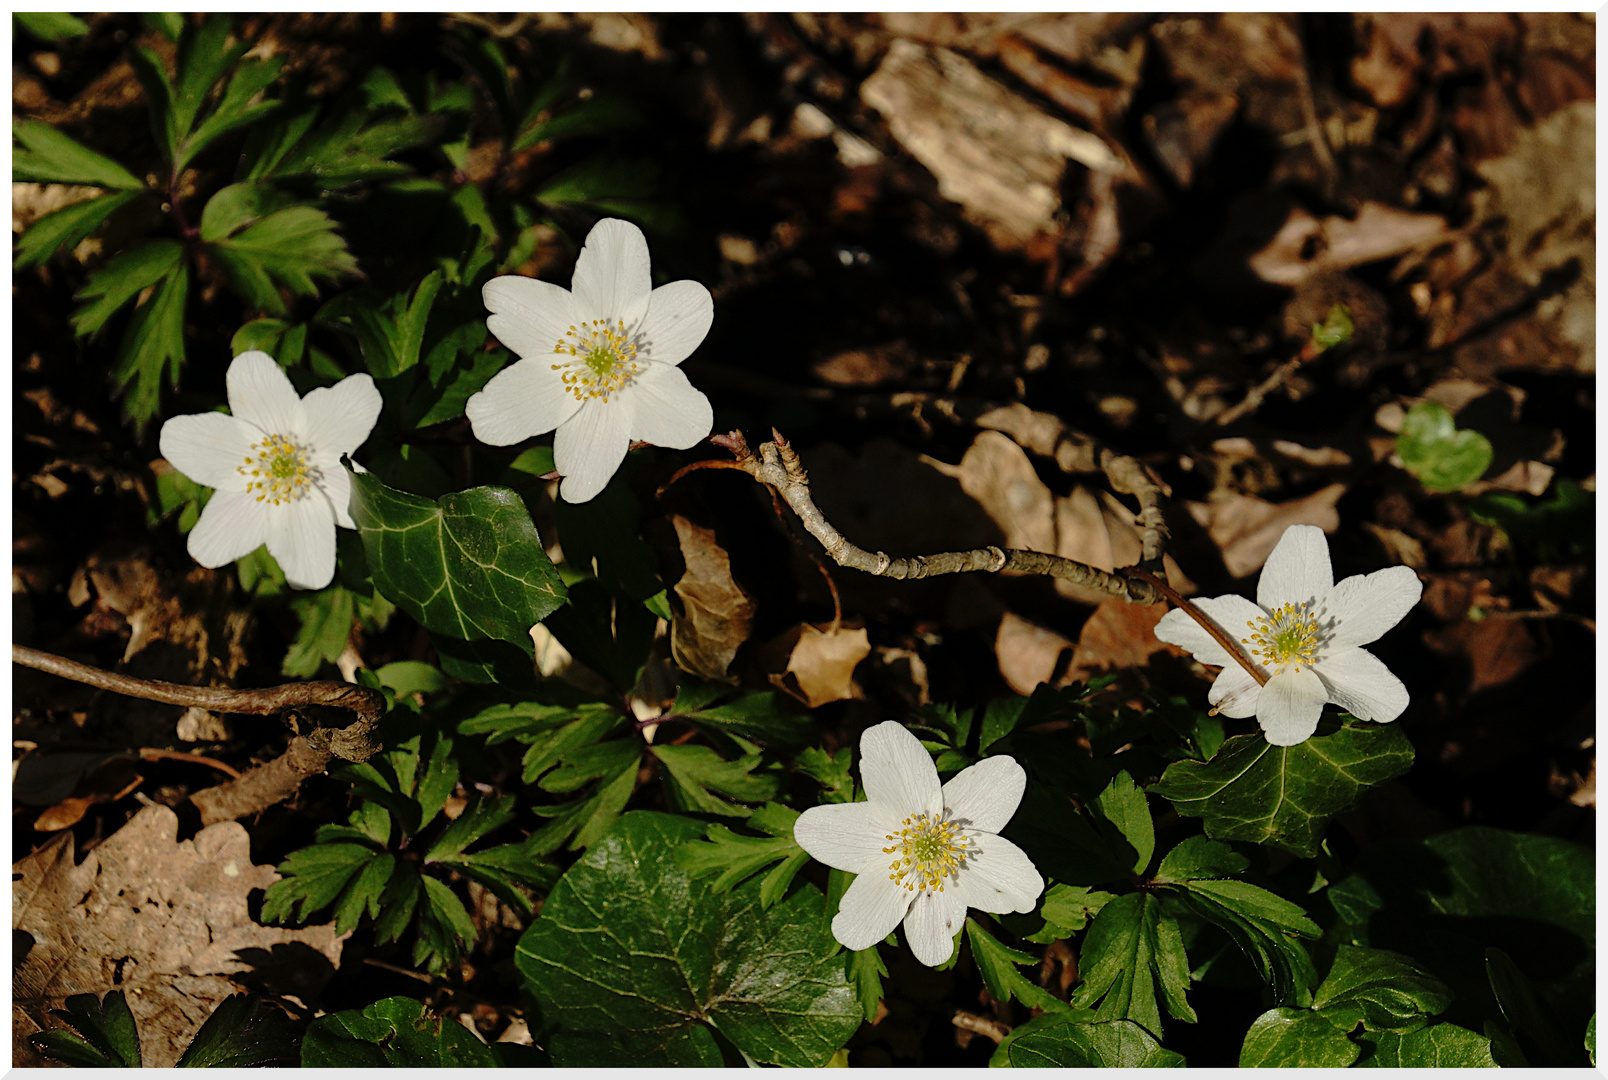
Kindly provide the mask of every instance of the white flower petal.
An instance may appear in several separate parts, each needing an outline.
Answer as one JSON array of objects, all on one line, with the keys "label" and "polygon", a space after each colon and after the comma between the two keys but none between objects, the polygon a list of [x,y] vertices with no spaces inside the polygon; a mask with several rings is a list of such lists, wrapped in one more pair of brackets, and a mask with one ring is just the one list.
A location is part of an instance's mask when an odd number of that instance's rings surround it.
[{"label": "white flower petal", "polygon": [[909,909],[914,894],[892,881],[886,873],[871,872],[858,875],[845,892],[830,927],[834,936],[846,949],[857,950],[867,948],[883,940],[897,927]]},{"label": "white flower petal", "polygon": [[954,950],[954,939],[964,922],[966,905],[946,890],[940,893],[928,892],[917,894],[903,922],[907,941],[915,958],[926,966],[936,967],[949,960]]},{"label": "white flower petal", "polygon": [[470,396],[466,404],[466,412],[476,439],[489,445],[506,446],[558,428],[579,411],[582,402],[564,387],[560,376],[545,359],[526,359],[517,361],[494,376],[482,390]]},{"label": "white flower petal", "polygon": [[302,400],[306,426],[301,430],[319,465],[330,464],[338,467],[339,457],[356,451],[368,437],[378,419],[383,400],[370,375],[360,373],[345,378],[332,386],[313,389]]},{"label": "white flower petal", "polygon": [[968,830],[964,833],[973,845],[958,875],[945,881],[947,889],[955,894],[965,906],[992,913],[1033,911],[1044,889],[1044,880],[1028,856],[1017,846],[1000,836]]},{"label": "white flower petal", "polygon": [[1330,631],[1323,643],[1324,653],[1343,651],[1373,642],[1395,625],[1421,599],[1423,586],[1416,573],[1406,566],[1395,566],[1364,575],[1356,575],[1339,582],[1323,601],[1318,610],[1319,625]]},{"label": "white flower petal", "polygon": [[1216,707],[1220,714],[1233,718],[1247,718],[1256,714],[1262,686],[1238,664],[1231,663],[1223,668],[1215,680],[1208,694],[1208,703]]},{"label": "white flower petal", "polygon": [[1323,683],[1328,699],[1360,719],[1388,723],[1400,716],[1409,703],[1409,695],[1403,683],[1376,657],[1365,649],[1357,648],[1326,657],[1313,668]]},{"label": "white flower petal", "polygon": [[677,365],[689,356],[705,338],[712,324],[713,306],[711,294],[701,283],[690,280],[681,280],[658,287],[652,291],[646,313],[638,330],[639,357],[664,364]]},{"label": "white flower petal", "polygon": [[[1184,648],[1203,664],[1225,667],[1238,665],[1227,652],[1210,634],[1185,612],[1174,608],[1157,623],[1155,634],[1159,640]],[[1241,641],[1249,635],[1248,625],[1266,614],[1260,607],[1242,596],[1228,594],[1220,597],[1195,599],[1193,603],[1235,641]]]},{"label": "white flower petal", "polygon": [[1256,715],[1268,742],[1276,746],[1293,746],[1305,741],[1315,732],[1327,697],[1327,692],[1321,679],[1309,668],[1299,668],[1276,673],[1261,690]]},{"label": "white flower petal", "polygon": [[611,323],[620,319],[631,332],[637,328],[648,306],[651,293],[650,259],[645,236],[637,226],[619,219],[603,219],[592,228],[578,257],[572,283],[573,301],[572,311],[584,318],[601,318]]},{"label": "white flower petal", "polygon": [[555,469],[565,477],[559,493],[567,503],[582,503],[590,500],[603,490],[623,460],[629,446],[629,435],[632,412],[628,398],[616,395],[610,400],[593,400],[586,403],[558,429],[554,442]]},{"label": "white flower petal", "polygon": [[868,802],[820,805],[804,811],[795,822],[794,839],[812,858],[829,866],[855,874],[880,872],[886,877],[886,866],[893,857],[882,850],[891,843],[885,838],[896,829],[896,818],[892,818],[884,808]]},{"label": "white flower petal", "polygon": [[967,768],[942,786],[942,796],[945,809],[952,819],[959,819],[967,828],[993,833],[1003,828],[1014,814],[1023,796],[1026,780],[1025,770],[1010,756],[995,756],[983,760]]},{"label": "white flower petal", "polygon": [[326,499],[310,495],[279,506],[268,507],[266,546],[284,572],[288,584],[293,588],[322,589],[333,579],[336,561],[335,524],[331,503]]},{"label": "white flower petal", "polygon": [[544,358],[554,354],[556,344],[563,339],[573,319],[571,292],[557,285],[529,277],[508,275],[492,278],[482,289],[483,303],[492,314],[487,319],[488,329],[499,341],[519,357]]},{"label": "white flower petal", "polygon": [[234,358],[226,376],[227,395],[233,416],[252,424],[266,434],[288,435],[305,432],[305,412],[300,398],[283,370],[267,353],[255,350],[242,353]]},{"label": "white flower petal", "polygon": [[1258,584],[1256,601],[1264,608],[1271,610],[1287,603],[1299,603],[1324,598],[1333,587],[1332,571],[1326,537],[1321,529],[1308,525],[1294,525],[1287,528],[1265,563]]},{"label": "white flower petal", "polygon": [[173,417],[164,423],[159,436],[159,448],[162,455],[175,469],[194,482],[223,491],[244,491],[248,480],[239,470],[245,460],[253,439],[250,429],[231,416],[214,412]]},{"label": "white flower petal", "polygon": [[250,553],[263,544],[267,537],[267,505],[248,493],[219,490],[208,502],[188,536],[187,547],[190,554],[201,566],[212,569],[224,566]]},{"label": "white flower petal", "polygon": [[861,739],[861,776],[869,801],[884,806],[898,819],[924,812],[935,816],[942,812],[943,802],[942,792],[931,757],[916,737],[897,721],[886,721],[865,730]]},{"label": "white flower petal", "polygon": [[356,526],[349,513],[350,495],[350,474],[338,462],[321,468],[317,487],[329,501],[337,526],[352,529]]},{"label": "white flower petal", "polygon": [[628,390],[632,414],[631,438],[673,449],[688,449],[707,437],[712,429],[713,417],[712,408],[706,396],[691,385],[681,369],[664,364],[648,364],[635,376]]}]

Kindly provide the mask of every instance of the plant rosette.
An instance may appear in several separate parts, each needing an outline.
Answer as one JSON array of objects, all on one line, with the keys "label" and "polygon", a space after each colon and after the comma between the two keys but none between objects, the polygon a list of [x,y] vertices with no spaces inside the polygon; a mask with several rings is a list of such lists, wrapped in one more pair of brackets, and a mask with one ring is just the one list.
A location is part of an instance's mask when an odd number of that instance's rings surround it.
[{"label": "plant rosette", "polygon": [[165,422],[158,437],[161,454],[174,468],[194,482],[217,489],[188,536],[188,552],[202,566],[215,569],[241,558],[265,544],[293,588],[322,589],[333,579],[336,561],[335,527],[355,528],[348,511],[350,481],[340,457],[353,453],[368,438],[382,407],[382,397],[368,374],[356,374],[300,397],[274,359],[262,351],[247,351],[234,358],[225,378],[231,414],[215,412],[174,417]]},{"label": "plant rosette", "polygon": [[564,479],[559,493],[566,502],[588,502],[604,489],[634,440],[674,449],[688,449],[710,434],[713,422],[712,406],[678,367],[704,339],[712,323],[712,297],[702,284],[687,279],[652,288],[646,238],[634,224],[607,218],[592,228],[578,257],[571,290],[533,278],[514,276],[495,277],[484,286],[488,330],[520,358],[468,399],[466,412],[477,440],[502,447],[554,430],[554,466]]},{"label": "plant rosette", "polygon": [[1398,718],[1410,700],[1405,686],[1381,661],[1360,646],[1373,642],[1401,620],[1422,596],[1422,584],[1412,569],[1400,565],[1334,583],[1326,538],[1320,528],[1297,524],[1288,528],[1270,555],[1259,578],[1255,603],[1238,595],[1193,600],[1194,605],[1243,647],[1242,653],[1269,677],[1263,686],[1204,628],[1181,610],[1170,611],[1156,624],[1156,638],[1185,649],[1203,664],[1222,667],[1207,697],[1221,714],[1235,718],[1256,717],[1270,745],[1293,747],[1314,734],[1325,703],[1332,702],[1359,719],[1384,723]]},{"label": "plant rosette", "polygon": [[968,768],[941,786],[932,759],[916,737],[894,720],[868,728],[861,738],[861,774],[867,801],[824,805],[805,810],[794,825],[794,840],[817,861],[857,875],[845,892],[831,926],[834,937],[849,950],[867,949],[888,936],[902,921],[912,952],[921,963],[934,967],[947,962],[969,907],[992,913],[1033,911],[1045,883],[1027,854],[998,834],[1015,812],[1025,791],[1026,773],[1011,756],[990,757]]}]

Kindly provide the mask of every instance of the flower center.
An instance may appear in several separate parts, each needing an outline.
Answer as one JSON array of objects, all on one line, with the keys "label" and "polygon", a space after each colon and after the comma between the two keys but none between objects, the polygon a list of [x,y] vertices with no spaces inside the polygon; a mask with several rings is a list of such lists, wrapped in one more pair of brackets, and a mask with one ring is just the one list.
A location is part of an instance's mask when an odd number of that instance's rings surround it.
[{"label": "flower center", "polygon": [[236,470],[248,478],[247,493],[255,492],[257,501],[266,501],[276,505],[300,499],[309,492],[319,472],[309,464],[306,448],[281,435],[269,435],[251,446],[243,465]]},{"label": "flower center", "polygon": [[565,387],[579,400],[608,399],[609,395],[624,388],[640,368],[636,356],[637,346],[627,333],[623,321],[617,319],[611,324],[605,320],[600,319],[571,326],[555,346],[555,353],[570,356],[571,360],[552,364],[552,369],[560,372]]},{"label": "flower center", "polygon": [[959,823],[921,813],[905,818],[898,832],[884,837],[894,843],[883,851],[896,856],[889,866],[889,878],[910,891],[944,891],[943,878],[955,875],[968,856],[969,841],[961,835]]},{"label": "flower center", "polygon": [[1241,639],[1242,643],[1252,646],[1249,652],[1266,666],[1277,667],[1288,664],[1309,666],[1316,662],[1320,633],[1317,621],[1307,610],[1311,605],[1288,603],[1268,614],[1246,622],[1252,631],[1250,637]]}]

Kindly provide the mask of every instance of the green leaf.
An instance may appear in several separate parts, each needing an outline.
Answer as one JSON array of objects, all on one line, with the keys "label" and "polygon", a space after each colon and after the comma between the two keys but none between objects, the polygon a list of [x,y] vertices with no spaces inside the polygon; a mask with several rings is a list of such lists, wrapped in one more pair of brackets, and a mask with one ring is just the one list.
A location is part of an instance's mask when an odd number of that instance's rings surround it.
[{"label": "green leaf", "polygon": [[811,725],[809,716],[790,695],[777,691],[742,693],[728,685],[716,682],[702,683],[689,676],[683,676],[683,685],[665,716],[687,720],[705,731],[735,733],[767,746],[785,749],[801,747],[809,740]]},{"label": "green leaf", "polygon": [[405,175],[412,171],[406,166],[386,159],[404,150],[440,139],[448,123],[441,115],[397,115],[390,109],[384,115],[367,109],[337,106],[323,123],[314,128],[318,110],[308,110],[255,132],[245,151],[243,175],[245,179],[310,179],[323,189],[339,189],[364,180],[376,180]]},{"label": "green leaf", "polygon": [[1083,981],[1072,998],[1074,1008],[1096,1007],[1099,1020],[1132,1019],[1154,1034],[1162,1031],[1157,991],[1165,1000],[1169,1015],[1193,1023],[1197,1016],[1187,1002],[1189,967],[1177,923],[1163,912],[1159,896],[1134,892],[1108,901],[1092,921],[1080,956]]},{"label": "green leaf", "polygon": [[181,169],[210,144],[228,132],[249,124],[279,107],[279,102],[271,100],[253,100],[277,78],[286,61],[285,56],[275,56],[268,59],[243,61],[230,78],[223,94],[209,114],[186,136],[180,139],[175,154],[175,170]]},{"label": "green leaf", "polygon": [[782,897],[798,870],[808,862],[809,856],[793,839],[793,825],[799,814],[795,811],[776,803],[768,803],[748,817],[746,824],[768,833],[769,837],[755,837],[738,834],[720,824],[709,824],[704,840],[691,842],[677,849],[676,858],[692,879],[717,874],[712,886],[717,890],[726,890],[773,864],[778,865],[762,884],[760,901],[763,908],[769,908]]},{"label": "green leaf", "polygon": [[22,118],[13,118],[13,136],[20,147],[13,147],[13,180],[86,185],[124,191],[144,191],[145,184],[120,164],[88,148],[43,122]]},{"label": "green leaf", "polygon": [[1360,1048],[1348,1038],[1346,1032],[1338,1028],[1322,1015],[1309,1009],[1275,1008],[1259,1016],[1246,1034],[1238,1062],[1241,1068],[1258,1067],[1283,1067],[1344,1068],[1355,1062],[1360,1054]]},{"label": "green leaf", "polygon": [[1310,991],[1315,978],[1310,958],[1297,939],[1319,937],[1320,929],[1299,906],[1247,882],[1233,880],[1203,879],[1188,882],[1176,895],[1195,913],[1224,930],[1242,951],[1273,990],[1277,1004],[1306,1005],[1310,999]]},{"label": "green leaf", "polygon": [[628,756],[622,755],[613,772],[604,774],[590,796],[559,808],[537,807],[537,812],[554,819],[531,838],[535,850],[544,853],[554,850],[570,838],[569,850],[583,850],[593,845],[614,826],[635,788],[639,757],[634,753]]},{"label": "green leaf", "polygon": [[266,214],[238,231],[209,242],[208,251],[225,272],[235,290],[252,305],[279,317],[287,312],[280,289],[311,297],[318,293],[317,278],[333,281],[342,277],[359,275],[358,265],[329,215],[311,206],[293,205]]},{"label": "green leaf", "polygon": [[158,414],[163,386],[174,387],[185,359],[184,340],[184,318],[189,282],[189,269],[180,265],[169,272],[158,284],[150,299],[134,312],[119,348],[119,356],[112,373],[113,388],[123,394],[122,414],[142,429]]},{"label": "green leaf", "polygon": [[25,269],[45,262],[61,249],[74,247],[103,224],[117,210],[142,196],[141,191],[118,191],[76,203],[38,219],[18,240],[14,269]]},{"label": "green leaf", "polygon": [[1054,884],[1046,893],[1038,914],[1046,924],[1041,930],[1026,936],[1025,940],[1040,944],[1067,939],[1079,930],[1113,898],[1113,894],[1080,886]]},{"label": "green leaf", "polygon": [[252,995],[235,994],[221,1002],[195,1035],[175,1067],[209,1068],[294,1067],[299,1064],[299,1034],[295,1024],[285,1012]]},{"label": "green leaf", "polygon": [[248,351],[263,351],[274,357],[282,366],[294,366],[300,363],[304,355],[307,332],[307,324],[292,324],[280,319],[260,318],[244,324],[233,336],[230,344],[231,354],[235,356]]},{"label": "green leaf", "polygon": [[419,363],[427,322],[444,277],[439,269],[428,274],[410,291],[404,291],[377,303],[370,297],[354,292],[332,300],[320,313],[321,320],[348,328],[356,335],[369,371],[377,379],[392,378]]},{"label": "green leaf", "polygon": [[44,41],[56,43],[68,38],[89,33],[89,26],[71,13],[45,12],[13,12],[14,22],[28,33]]},{"label": "green leaf", "polygon": [[1202,836],[1188,837],[1171,849],[1163,859],[1152,881],[1157,884],[1184,884],[1196,880],[1233,877],[1245,872],[1250,862],[1227,845]]},{"label": "green leaf", "polygon": [[1096,800],[1101,816],[1114,825],[1136,852],[1132,868],[1136,873],[1144,874],[1154,853],[1155,841],[1153,822],[1144,791],[1137,788],[1132,778],[1125,772],[1119,772]]},{"label": "green leaf", "polygon": [[270,885],[264,897],[261,916],[264,922],[277,923],[304,921],[336,900],[349,882],[383,854],[362,843],[321,843],[291,853],[277,869],[282,878]]},{"label": "green leaf", "polygon": [[989,1062],[993,1067],[1124,1068],[1155,1068],[1184,1067],[1185,1058],[1165,1049],[1139,1025],[1127,1020],[1088,1022],[1083,1013],[1047,1013],[1017,1027],[1003,1040]]},{"label": "green leaf", "polygon": [[87,336],[99,330],[116,311],[139,294],[183,266],[184,248],[177,240],[155,238],[116,256],[90,275],[76,298],[86,302],[73,313],[70,320],[76,336]]},{"label": "green leaf", "polygon": [[1521,556],[1537,564],[1565,562],[1583,558],[1595,551],[1595,493],[1587,490],[1577,481],[1560,477],[1548,497],[1532,502],[1516,494],[1505,492],[1489,492],[1480,496],[1469,507],[1469,515],[1475,520],[1498,527]]},{"label": "green leaf", "polygon": [[1273,844],[1303,858],[1317,855],[1322,832],[1331,817],[1350,806],[1366,789],[1405,772],[1413,762],[1412,745],[1396,725],[1377,725],[1348,718],[1339,729],[1290,747],[1271,746],[1261,735],[1237,736],[1228,740],[1210,762],[1178,761],[1169,766],[1150,791],[1171,801],[1179,815],[1202,817],[1206,833],[1217,840]]},{"label": "green leaf", "polygon": [[1405,1031],[1422,1027],[1426,1020],[1445,1011],[1452,997],[1445,985],[1405,957],[1388,951],[1341,944],[1328,975],[1313,996],[1312,1008],[1322,1012],[1342,1031],[1351,1031],[1359,1022],[1370,1031]]},{"label": "green leaf", "polygon": [[820,783],[823,789],[820,801],[824,804],[851,802],[854,795],[854,781],[850,774],[853,752],[847,747],[840,748],[836,753],[830,755],[821,747],[808,747],[797,756],[795,765],[798,771]]},{"label": "green leaf", "polygon": [[484,836],[512,820],[515,801],[513,796],[489,796],[481,795],[454,820],[441,834],[425,856],[426,863],[453,858]]},{"label": "green leaf", "polygon": [[338,1012],[315,1019],[308,1028],[301,1047],[301,1067],[349,1069],[384,1067],[413,1068],[462,1068],[497,1067],[499,1063],[490,1049],[474,1034],[456,1022],[427,1013],[423,1003],[406,997],[387,998],[363,1009]]},{"label": "green leaf", "polygon": [[445,883],[428,875],[422,875],[425,903],[419,907],[417,918],[418,935],[413,953],[414,963],[437,973],[447,970],[475,941],[477,936],[473,921],[459,898]]},{"label": "green leaf", "polygon": [[704,831],[698,821],[639,810],[628,815],[560,880],[516,950],[516,965],[555,1030],[548,1045],[559,1067],[717,1065],[723,1061],[711,1027],[756,1062],[796,1067],[823,1066],[857,1029],[863,1013],[824,920],[824,900],[816,888],[804,884],[768,910],[760,902],[757,880],[728,891],[689,877],[674,856],[676,848]]},{"label": "green leaf", "polygon": [[300,620],[300,628],[282,663],[282,674],[296,678],[312,678],[325,663],[333,663],[344,651],[352,631],[354,618],[354,595],[339,584],[312,594],[299,597],[291,601],[291,608]]},{"label": "green leaf", "polygon": [[141,22],[147,27],[162,34],[171,42],[177,44],[186,25],[184,15],[177,13],[155,13],[147,12],[140,15]]},{"label": "green leaf", "polygon": [[1441,492],[1458,490],[1480,478],[1493,461],[1493,449],[1488,439],[1477,431],[1456,429],[1451,412],[1444,405],[1424,400],[1407,411],[1395,448],[1406,470],[1421,481],[1427,490]]},{"label": "green leaf", "polygon": [[882,979],[889,974],[875,945],[865,949],[847,952],[847,979],[853,987],[866,1022],[871,1023],[875,1021],[879,1006],[883,998]]},{"label": "green leaf", "polygon": [[723,794],[731,799],[758,803],[775,795],[778,785],[775,776],[756,776],[751,774],[761,761],[757,752],[729,762],[713,749],[702,746],[653,745],[650,751],[663,765],[668,782],[667,799],[672,809],[737,817],[746,816],[752,811],[717,797]]},{"label": "green leaf", "polygon": [[468,640],[499,639],[529,651],[531,628],[556,610],[566,593],[520,497],[507,489],[480,487],[430,500],[385,487],[373,474],[361,473],[352,475],[351,513],[362,538],[375,588],[428,629]]},{"label": "green leaf", "polygon": [[1365,1055],[1357,1063],[1358,1067],[1430,1068],[1493,1068],[1499,1066],[1492,1054],[1491,1038],[1452,1023],[1432,1024],[1413,1032],[1402,1033],[1385,1031],[1366,1033],[1357,1039]]},{"label": "green leaf", "polygon": [[581,748],[593,745],[616,728],[624,718],[619,712],[607,706],[594,705],[578,711],[576,718],[561,725],[545,736],[529,739],[530,747],[525,756],[523,778],[526,783],[535,783],[567,756]]},{"label": "green leaf", "polygon": [[990,996],[1003,1003],[1014,998],[1027,1007],[1056,1011],[1068,1011],[1070,1006],[1023,976],[1017,969],[1018,964],[1039,964],[1038,958],[1003,945],[985,931],[973,918],[966,921],[966,933],[972,949],[972,954]]},{"label": "green leaf", "polygon": [[66,998],[63,1009],[51,1010],[54,1015],[70,1024],[78,1035],[60,1028],[38,1033],[33,1037],[34,1046],[44,1055],[77,1067],[141,1067],[141,1048],[135,1021],[120,990],[107,992],[103,999],[93,994],[72,995]]},{"label": "green leaf", "polygon": [[1353,336],[1355,329],[1350,310],[1343,304],[1336,303],[1330,309],[1323,323],[1314,323],[1312,327],[1311,340],[1316,349],[1320,352],[1344,343]]},{"label": "green leaf", "polygon": [[580,135],[602,134],[632,126],[640,120],[640,115],[631,103],[623,97],[598,93],[551,117],[537,111],[512,141],[509,153],[517,153],[545,141],[549,142]]},{"label": "green leaf", "polygon": [[382,666],[374,672],[383,687],[391,691],[393,698],[399,700],[417,694],[429,694],[444,689],[447,684],[446,678],[439,668],[424,661],[392,661]]}]

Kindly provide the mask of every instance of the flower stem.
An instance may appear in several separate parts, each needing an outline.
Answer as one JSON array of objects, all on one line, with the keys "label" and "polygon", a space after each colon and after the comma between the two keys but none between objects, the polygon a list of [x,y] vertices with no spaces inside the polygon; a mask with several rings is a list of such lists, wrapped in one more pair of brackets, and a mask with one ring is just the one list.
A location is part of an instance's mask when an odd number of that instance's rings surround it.
[{"label": "flower stem", "polygon": [[1147,582],[1177,608],[1183,611],[1206,631],[1261,685],[1265,685],[1269,678],[1266,672],[1248,658],[1237,642],[1195,605],[1173,589],[1156,575],[1136,567],[1126,569],[1126,573]]}]

